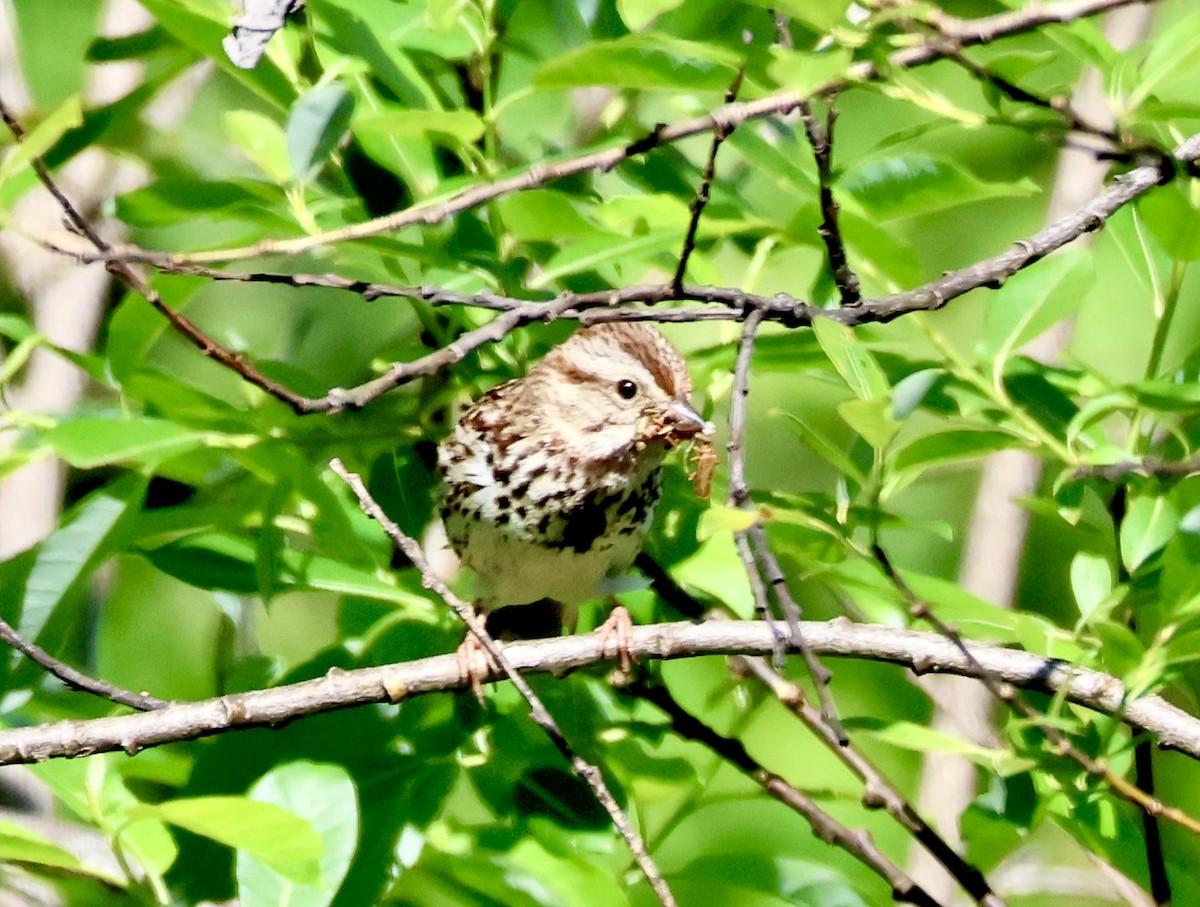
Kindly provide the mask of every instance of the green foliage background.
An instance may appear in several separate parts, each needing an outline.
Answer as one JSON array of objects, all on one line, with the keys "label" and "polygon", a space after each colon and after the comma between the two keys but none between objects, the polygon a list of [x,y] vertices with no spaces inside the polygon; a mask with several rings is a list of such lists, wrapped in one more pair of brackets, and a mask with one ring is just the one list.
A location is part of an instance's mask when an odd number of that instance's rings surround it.
[{"label": "green foliage background", "polygon": [[[1136,691],[1161,690],[1195,714],[1200,633],[1200,482],[1128,476],[1121,484],[1072,477],[1077,466],[1150,456],[1180,461],[1200,445],[1196,183],[1181,176],[1118,213],[1088,247],[1060,252],[993,290],[975,291],[940,312],[857,329],[764,327],[754,358],[747,459],[754,498],[808,616],[907,625],[906,604],[865,550],[873,526],[920,595],[967,636],[1026,648],[1114,674]],[[23,118],[52,169],[93,148],[141,166],[146,182],[103,207],[139,246],[168,250],[215,249],[336,228],[593,148],[621,145],[716,106],[741,65],[744,99],[819,84],[857,59],[878,59],[907,39],[894,14],[851,25],[844,0],[785,3],[798,49],[779,49],[766,4],[699,0],[561,3],[312,0],[253,72],[235,69],[219,50],[231,9],[219,0],[141,0],[153,23],[127,37],[100,37],[100,0],[14,0],[20,56],[35,108]],[[421,534],[432,512],[431,452],[456,404],[513,375],[571,330],[566,323],[526,327],[436,377],[405,386],[358,412],[300,417],[186,345],[142,299],[125,295],[108,307],[95,349],[69,357],[92,378],[85,400],[60,416],[0,410],[0,426],[20,433],[0,455],[0,476],[51,455],[71,466],[59,530],[0,566],[0,612],[23,635],[90,673],[164,698],[195,699],[454,650],[463,630],[357,509],[324,464],[339,455],[407,531]],[[68,821],[98,831],[137,880],[92,868],[15,822],[0,822],[0,858],[51,881],[69,903],[191,903],[237,897],[249,904],[602,905],[652,903],[620,840],[506,686],[482,709],[467,695],[438,695],[123,756],[36,765]],[[1058,114],[1013,102],[948,61],[841,92],[834,154],[843,230],[866,296],[904,290],[995,253],[1041,228],[1065,129]],[[435,224],[231,266],[538,298],[670,278],[710,140],[701,135],[621,164],[506,197]],[[710,752],[668,733],[657,710],[622,699],[597,672],[532,680],[575,744],[605,767],[683,904],[887,904],[887,885]],[[1044,745],[1043,734],[1001,713],[999,745],[983,749],[928,731],[929,701],[892,666],[836,663],[833,690],[854,739],[912,796],[923,751],[958,750],[982,768],[979,797],[963,819],[967,856],[987,873],[1028,847],[1046,864],[1090,868],[1089,853],[1145,886],[1146,854],[1140,814]],[[159,273],[151,279],[164,300],[295,391],[318,396],[422,355],[492,316],[478,309]],[[833,304],[811,152],[797,122],[771,118],[739,127],[724,145],[688,280]],[[1072,92],[1086,66],[1096,67],[1126,142],[1170,148],[1200,125],[1200,18],[1188,0],[1162,0],[1149,39],[1118,53],[1092,20],[1046,27],[969,52],[972,59],[1043,97]],[[862,809],[860,784],[762,692],[732,678],[722,659],[700,658],[654,667],[677,698],[904,864],[911,841],[887,816]],[[981,458],[1000,449],[1031,450],[1046,463],[1013,612],[959,591],[955,581]],[[688,589],[753,616],[725,509],[695,500],[676,461],[651,551]],[[26,660],[0,658],[0,721],[9,726],[106,714],[108,704],[64,690]],[[708,321],[665,328],[690,360],[704,412],[725,419],[738,324]],[[1086,752],[1128,772],[1133,741],[1117,720],[1034,697]],[[47,347],[12,281],[0,282],[0,386],[20,383],[26,355]],[[1196,838],[1165,825],[1165,857],[1179,904],[1198,902]],[[1200,813],[1198,768],[1184,756],[1158,754],[1158,797]],[[118,60],[142,66],[138,87],[107,105],[80,104],[90,74]],[[1022,344],[1067,318],[1075,332],[1060,366],[1021,356]],[[0,210],[13,230],[13,205],[36,185],[31,168],[0,164]],[[184,75],[192,84],[178,122],[158,127],[150,106]],[[647,590],[623,597],[641,622],[674,617]],[[1064,907],[1084,900],[1033,891],[1008,903]],[[998,12],[1004,4],[967,0],[944,6],[962,17]]]}]

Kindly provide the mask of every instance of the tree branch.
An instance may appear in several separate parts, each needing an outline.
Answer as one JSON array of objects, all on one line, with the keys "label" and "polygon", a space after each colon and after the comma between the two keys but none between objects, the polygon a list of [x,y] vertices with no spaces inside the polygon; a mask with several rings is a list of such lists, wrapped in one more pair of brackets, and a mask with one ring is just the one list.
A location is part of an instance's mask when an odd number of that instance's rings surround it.
[{"label": "tree branch", "polygon": [[988,43],[1050,23],[1063,23],[1120,7],[1154,0],[1063,0],[1059,2],[1032,4],[1025,9],[974,20],[961,20],[946,16],[930,16],[930,20],[946,37],[894,52],[882,64],[864,59],[849,66],[844,76],[835,77],[807,93],[784,91],[751,101],[721,105],[710,114],[655,128],[650,134],[626,145],[587,153],[552,164],[538,163],[511,177],[462,189],[446,198],[425,202],[398,212],[342,228],[290,239],[265,241],[249,246],[190,253],[166,253],[130,245],[81,257],[90,261],[117,259],[168,268],[184,265],[235,261],[271,255],[295,255],[322,246],[374,236],[416,224],[431,225],[505,195],[534,188],[588,171],[608,172],[627,159],[692,136],[721,129],[727,131],[749,120],[791,113],[805,100],[834,93],[855,84],[876,81],[897,70],[920,67],[967,47]]},{"label": "tree branch", "polygon": [[[0,765],[33,762],[122,750],[133,754],[144,748],[239,729],[279,725],[304,716],[373,703],[395,702],[427,693],[465,689],[457,657],[451,653],[393,665],[334,673],[315,680],[188,703],[177,703],[146,713],[0,730]],[[1160,745],[1200,760],[1200,720],[1155,694],[1127,701],[1125,686],[1115,677],[1024,651],[964,641],[962,647],[937,634],[838,620],[802,624],[805,640],[817,655],[864,659],[901,665],[917,672],[975,676],[979,667],[1000,681],[1045,693],[1061,693],[1067,701],[1119,718],[1133,728],[1150,732]],[[680,622],[634,627],[629,650],[636,659],[672,659],[710,654],[769,654],[775,645],[773,631],[759,621],[715,621],[699,624]],[[560,638],[505,644],[503,653],[517,672],[559,672],[615,659],[611,644],[596,632]],[[488,670],[484,682],[506,679],[500,670]]]},{"label": "tree branch", "polygon": [[331,468],[348,485],[366,514],[377,521],[397,547],[408,557],[421,574],[423,585],[440,596],[456,613],[483,647],[492,661],[527,702],[532,720],[544,731],[581,780],[590,788],[599,803],[609,815],[617,831],[624,839],[663,907],[677,907],[677,902],[649,853],[642,838],[636,831],[610,791],[598,766],[586,761],[573,750],[555,719],[488,632],[484,621],[471,605],[458,598],[433,571],[420,545],[400,529],[386,514],[370,494],[359,476],[347,471],[339,459],[335,458],[330,463]]},{"label": "tree branch", "polygon": [[819,806],[815,801],[778,774],[767,769],[752,756],[741,741],[721,734],[682,707],[665,687],[634,682],[618,687],[619,693],[654,704],[670,719],[672,728],[679,736],[705,746],[720,758],[736,767],[773,797],[800,814],[809,824],[814,834],[825,843],[839,847],[853,856],[891,885],[893,901],[930,907],[941,907],[939,903],[880,851],[870,834],[866,830],[852,831]]}]

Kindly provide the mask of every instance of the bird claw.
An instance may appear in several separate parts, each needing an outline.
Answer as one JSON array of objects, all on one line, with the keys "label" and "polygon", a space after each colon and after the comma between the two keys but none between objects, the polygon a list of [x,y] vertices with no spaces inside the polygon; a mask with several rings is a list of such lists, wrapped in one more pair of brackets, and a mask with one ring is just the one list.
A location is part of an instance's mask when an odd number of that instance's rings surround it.
[{"label": "bird claw", "polygon": [[633,622],[629,611],[623,606],[617,605],[612,610],[606,621],[597,628],[600,652],[606,657],[610,638],[615,642],[615,654],[618,659],[620,672],[627,677],[631,675],[634,661],[631,649],[633,641]]},{"label": "bird claw", "polygon": [[461,681],[469,685],[476,699],[483,705],[484,699],[482,681],[499,667],[491,655],[478,638],[470,631],[455,652]]}]

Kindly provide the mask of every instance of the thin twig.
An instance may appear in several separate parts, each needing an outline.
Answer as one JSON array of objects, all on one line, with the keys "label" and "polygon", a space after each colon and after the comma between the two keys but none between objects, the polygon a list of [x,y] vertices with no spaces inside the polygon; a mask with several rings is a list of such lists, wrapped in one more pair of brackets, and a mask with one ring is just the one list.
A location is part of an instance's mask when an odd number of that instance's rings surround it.
[{"label": "thin twig", "polygon": [[[1005,903],[994,891],[980,870],[965,860],[927,823],[916,809],[873,763],[835,728],[830,726],[822,712],[810,705],[802,689],[784,678],[758,656],[737,656],[730,659],[730,668],[739,677],[752,676],[767,689],[816,736],[818,740],[865,783],[861,801],[868,810],[882,808],[919,842],[959,883],[982,907],[1005,907]],[[649,579],[656,594],[673,609],[693,619],[705,617],[737,618],[725,608],[709,610],[675,582],[674,578],[655,561],[643,553],[635,563]]]},{"label": "thin twig", "polygon": [[1200,455],[1193,455],[1182,460],[1172,461],[1151,457],[1135,460],[1126,460],[1104,465],[1087,465],[1074,468],[1070,477],[1077,479],[1098,478],[1111,482],[1120,482],[1134,476],[1141,476],[1153,478],[1181,478],[1200,472]]},{"label": "thin twig", "polygon": [[532,720],[541,727],[575,772],[589,787],[623,838],[663,907],[674,907],[677,902],[649,853],[642,838],[634,829],[605,782],[599,768],[574,752],[555,720],[525,679],[504,654],[502,647],[487,632],[485,624],[473,607],[458,597],[433,572],[419,544],[403,532],[384,512],[370,494],[359,476],[346,470],[339,459],[333,458],[329,466],[351,489],[364,512],[379,523],[386,533],[421,573],[423,585],[441,597],[463,621],[491,658],[527,702]]},{"label": "thin twig", "polygon": [[[752,310],[762,312],[762,318],[794,328],[810,325],[815,317],[827,317],[849,326],[887,322],[913,312],[936,310],[977,287],[1000,287],[1008,278],[1084,234],[1100,229],[1120,208],[1174,174],[1173,166],[1161,162],[1137,167],[1119,176],[1087,204],[1000,254],[946,274],[942,278],[908,291],[873,298],[858,305],[823,311],[785,293],[763,298],[735,288],[685,286],[680,296],[673,295],[671,284],[637,285],[622,289],[558,297],[550,302],[523,300],[491,293],[461,294],[435,287],[397,287],[354,280],[332,275],[227,274],[193,265],[156,265],[175,273],[202,273],[215,279],[280,283],[298,286],[325,286],[360,293],[369,299],[392,296],[422,299],[432,304],[463,304],[512,313],[512,326],[546,318],[553,307],[556,317],[576,319],[583,323],[641,320],[676,323],[715,320],[744,320]],[[458,361],[469,349],[460,337],[452,347],[411,364],[396,363],[387,375],[351,389],[335,388],[320,398],[301,397],[285,389],[276,395],[301,413],[333,412],[348,405],[359,405],[436,367],[436,363]],[[677,298],[722,306],[718,309],[631,309],[615,307],[636,303],[654,304]],[[1200,158],[1200,132],[1179,145],[1175,154],[1182,163]],[[481,344],[504,332],[490,328],[475,335]],[[240,374],[247,374],[239,356],[228,365]],[[272,388],[250,376],[249,380],[273,394]],[[571,298],[574,304],[560,310],[556,304]],[[208,354],[225,362],[215,351]]]},{"label": "thin twig", "polygon": [[869,868],[890,885],[893,901],[933,907],[940,904],[879,850],[869,832],[864,830],[852,831],[824,810],[812,799],[776,773],[768,770],[752,757],[741,741],[722,735],[683,708],[665,687],[635,681],[620,687],[619,692],[653,704],[670,718],[672,729],[681,737],[702,744],[718,756],[736,767],[758,784],[769,794],[804,817],[820,840],[843,849]]},{"label": "thin twig", "polygon": [[839,295],[842,306],[855,306],[862,300],[859,279],[848,263],[846,249],[839,222],[840,208],[833,193],[832,145],[833,131],[837,116],[833,98],[830,97],[824,125],[817,120],[811,101],[806,101],[799,106],[800,116],[812,150],[817,169],[819,196],[822,220],[818,233],[826,247],[828,260]]},{"label": "thin twig", "polygon": [[734,670],[754,677],[773,693],[780,703],[797,717],[852,771],[865,783],[861,802],[868,808],[882,808],[913,836],[955,878],[965,891],[983,907],[1004,907],[1004,902],[992,888],[981,871],[958,854],[923,818],[916,809],[867,757],[853,746],[843,744],[820,712],[810,705],[799,686],[783,678],[761,658],[753,656],[739,656],[731,660]]},{"label": "thin twig", "polygon": [[[87,239],[97,251],[97,255],[106,260],[106,269],[129,288],[140,294],[163,315],[177,332],[186,338],[206,356],[234,371],[245,380],[293,407],[298,413],[304,399],[282,384],[269,378],[240,356],[217,343],[189,319],[166,304],[158,294],[150,287],[143,274],[119,256],[113,256],[114,247],[102,238],[59,187],[39,155],[31,159],[32,166],[39,180],[57,201],[71,228]],[[18,143],[24,141],[26,133],[4,102],[0,98],[0,116]]]},{"label": "thin twig", "polygon": [[765,529],[759,524],[748,529],[758,565],[767,579],[779,605],[787,620],[793,640],[801,652],[817,693],[822,716],[841,746],[849,744],[849,736],[841,722],[831,689],[832,673],[816,656],[800,635],[800,623],[803,618],[803,611],[792,595],[781,566],[769,542]]},{"label": "thin twig", "polygon": [[1200,821],[1179,808],[1165,804],[1076,747],[1066,735],[1021,697],[1011,683],[1005,682],[986,669],[973,655],[959,632],[936,616],[928,606],[911,588],[896,569],[882,547],[875,541],[872,545],[873,556],[888,578],[909,604],[910,614],[916,619],[924,621],[960,649],[974,668],[974,675],[993,695],[1015,712],[1035,725],[1049,740],[1055,753],[1073,760],[1087,773],[1102,780],[1119,796],[1151,815],[1165,818],[1194,833],[1200,834]]},{"label": "thin twig", "polygon": [[333,230],[285,240],[265,241],[249,246],[190,253],[166,253],[128,245],[84,257],[86,261],[116,258],[163,268],[250,259],[270,255],[295,255],[322,246],[379,235],[417,224],[432,225],[467,210],[512,193],[540,187],[554,181],[590,171],[607,172],[628,159],[670,143],[719,128],[732,128],[749,120],[793,112],[804,99],[836,93],[852,85],[879,80],[898,70],[923,66],[969,46],[985,44],[1047,24],[1070,21],[1120,7],[1154,0],[1063,0],[1036,4],[1021,10],[973,20],[957,20],[944,16],[935,21],[946,36],[894,52],[882,63],[864,59],[848,66],[845,75],[834,77],[809,92],[785,91],[750,101],[725,104],[706,115],[655,128],[649,135],[623,146],[603,149],[549,164],[538,163],[513,176],[488,183],[470,186],[442,199],[428,201],[382,217]]},{"label": "thin twig", "polygon": [[[772,619],[769,598],[762,577],[767,578],[787,624],[792,642],[802,654],[820,699],[826,720],[841,741],[848,742],[848,736],[838,717],[829,687],[832,675],[806,644],[800,629],[801,610],[791,594],[781,567],[774,555],[761,525],[756,524],[735,534],[735,544],[750,583],[757,609],[768,622]],[[729,418],[730,436],[727,445],[729,472],[727,503],[730,507],[752,510],[746,473],[744,444],[749,388],[749,374],[757,332],[762,320],[758,312],[751,312],[744,322],[734,367]],[[777,666],[781,666],[783,653],[781,636],[781,648],[776,653]]]},{"label": "thin twig", "polygon": [[[1104,140],[1115,149],[1124,147],[1125,143],[1115,131],[1087,121],[1072,108],[1069,97],[1060,95],[1044,98],[1025,89],[972,60],[961,53],[950,53],[947,58],[966,70],[979,80],[991,85],[1016,102],[1032,105],[1059,115],[1070,130]],[[1161,156],[1162,150],[1146,148],[1151,153]],[[1131,153],[1119,156],[1131,157]]]},{"label": "thin twig", "polygon": [[[704,210],[710,200],[710,193],[715,174],[716,158],[721,146],[733,129],[733,125],[718,124],[713,130],[707,161],[703,170],[700,184],[690,206],[690,219],[676,270],[672,281],[673,295],[678,295],[683,289],[683,282],[690,256],[694,250],[699,223]],[[744,74],[744,67],[738,70],[724,97],[724,103],[729,104],[736,100]]]},{"label": "thin twig", "polygon": [[55,658],[39,646],[23,639],[10,624],[0,618],[0,640],[20,652],[64,683],[69,688],[95,695],[140,711],[156,710],[169,706],[169,702],[146,693],[136,693],[102,680],[92,678]]},{"label": "thin twig", "polygon": [[[1172,888],[1167,868],[1160,824],[1157,816],[1144,810],[1141,815],[1143,830],[1143,836],[1151,894],[1157,905],[1169,904],[1172,899]],[[1155,781],[1153,757],[1153,741],[1147,737],[1134,741],[1134,783],[1146,796],[1154,797]],[[1113,535],[1113,541],[1118,551],[1121,547],[1121,532],[1127,515],[1128,487],[1121,483],[1114,490],[1107,504]],[[1130,585],[1132,577],[1122,558],[1117,558],[1117,583]],[[1131,614],[1127,620],[1130,631],[1136,631],[1136,615]]]}]

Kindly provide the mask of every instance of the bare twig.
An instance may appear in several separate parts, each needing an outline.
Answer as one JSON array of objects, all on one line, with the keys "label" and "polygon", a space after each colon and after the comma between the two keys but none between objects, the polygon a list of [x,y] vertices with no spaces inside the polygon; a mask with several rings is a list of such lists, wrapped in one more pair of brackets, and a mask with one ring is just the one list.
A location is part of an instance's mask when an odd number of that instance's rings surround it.
[{"label": "bare twig", "polygon": [[707,115],[656,128],[648,135],[625,146],[595,151],[551,164],[538,163],[511,177],[466,188],[446,198],[425,202],[386,216],[336,229],[286,240],[260,242],[250,246],[191,253],[168,253],[127,246],[82,257],[86,260],[106,260],[114,258],[166,268],[178,266],[243,260],[270,255],[295,255],[317,247],[378,235],[416,224],[430,225],[494,199],[589,171],[608,172],[626,159],[683,139],[720,128],[730,129],[749,120],[790,113],[807,98],[829,95],[857,83],[875,81],[896,70],[924,66],[964,47],[984,44],[1046,24],[1070,21],[1120,7],[1153,0],[1065,0],[1036,4],[1018,11],[972,20],[958,20],[945,16],[931,18],[946,37],[894,52],[881,64],[867,59],[850,65],[844,76],[835,77],[807,93],[785,91],[751,101],[723,105]]},{"label": "bare twig", "polygon": [[806,101],[799,106],[800,115],[812,150],[817,169],[819,195],[822,220],[818,232],[826,248],[829,263],[842,306],[856,306],[861,300],[861,291],[858,277],[850,267],[839,223],[839,206],[833,193],[832,146],[834,125],[837,115],[832,96],[830,97],[824,124],[818,121],[811,102]]},{"label": "bare twig", "polygon": [[[1139,166],[1118,177],[1090,202],[1028,238],[1016,242],[1008,251],[955,271],[913,290],[873,298],[858,305],[822,312],[787,293],[765,298],[731,288],[684,285],[681,295],[674,295],[670,284],[637,285],[618,290],[560,296],[552,301],[528,301],[490,293],[460,294],[434,287],[397,287],[347,279],[335,275],[227,274],[190,265],[162,264],[167,271],[202,274],[219,279],[281,283],[297,286],[326,286],[360,293],[368,298],[395,296],[422,299],[432,304],[464,304],[510,313],[511,319],[494,328],[489,325],[448,347],[410,364],[397,363],[383,376],[351,389],[336,388],[320,398],[301,397],[267,379],[255,378],[242,358],[213,345],[201,349],[303,413],[327,412],[367,402],[385,391],[462,358],[472,337],[485,344],[521,324],[552,317],[574,318],[584,323],[623,320],[644,320],[673,323],[713,320],[744,320],[752,310],[762,312],[762,318],[791,327],[809,326],[816,317],[827,317],[849,326],[887,322],[912,312],[935,310],[975,288],[1001,286],[1008,278],[1083,235],[1101,228],[1116,211],[1173,174],[1173,168],[1164,162]],[[670,300],[689,300],[721,306],[716,309],[632,309],[615,307],[636,303],[651,305]],[[1178,161],[1189,162],[1200,158],[1200,137],[1197,133],[1175,149]]]},{"label": "bare twig", "polygon": [[[790,593],[781,566],[771,550],[764,530],[757,524],[735,534],[735,544],[750,583],[757,609],[769,623],[771,619],[769,596],[762,576],[767,577],[788,627],[792,642],[802,654],[821,702],[823,714],[840,741],[849,741],[840,721],[829,688],[832,675],[806,644],[800,629],[801,610]],[[752,509],[745,469],[744,440],[749,389],[749,374],[757,331],[762,319],[758,311],[752,311],[744,322],[734,368],[729,419],[730,437],[727,445],[729,472],[727,502],[730,507]],[[782,661],[782,636],[776,654],[776,662]]]},{"label": "bare twig", "polygon": [[[189,319],[166,304],[150,286],[142,274],[119,256],[112,256],[113,246],[101,237],[57,185],[41,158],[34,156],[31,162],[38,179],[57,201],[72,228],[87,239],[95,248],[99,257],[108,261],[105,268],[128,287],[141,295],[164,316],[176,331],[186,338],[206,356],[238,373],[247,381],[290,405],[298,412],[304,398],[296,394],[284,385],[269,378],[237,354],[218,344]],[[0,116],[18,143],[24,140],[26,133],[1,99]]]},{"label": "bare twig", "polygon": [[1073,479],[1098,478],[1111,482],[1122,482],[1133,476],[1142,476],[1154,478],[1180,478],[1200,472],[1200,455],[1194,455],[1185,459],[1177,461],[1164,460],[1154,457],[1148,457],[1137,460],[1125,460],[1110,464],[1081,466],[1074,469],[1071,474]]},{"label": "bare twig", "polygon": [[529,705],[531,719],[540,726],[576,773],[589,787],[625,841],[663,907],[675,907],[675,899],[648,851],[642,838],[633,827],[610,791],[599,768],[574,752],[555,720],[518,670],[506,656],[503,649],[488,633],[484,622],[470,605],[459,598],[433,572],[419,544],[403,532],[383,511],[367,490],[360,477],[347,471],[339,459],[334,458],[329,466],[352,490],[364,512],[377,521],[399,549],[405,554],[421,573],[423,585],[437,594],[452,608]]},{"label": "bare twig", "polygon": [[[730,660],[730,668],[739,677],[752,676],[771,692],[786,709],[791,712],[836,756],[865,783],[861,801],[868,810],[882,808],[913,836],[959,883],[983,907],[1005,907],[1003,900],[995,893],[981,872],[960,856],[923,818],[917,810],[872,762],[848,740],[843,741],[838,729],[830,726],[821,712],[809,704],[802,689],[784,678],[758,656],[736,656]],[[678,584],[657,562],[644,553],[637,559],[637,565],[649,579],[656,594],[673,609],[693,619],[704,617],[707,609]],[[719,609],[719,618],[735,617],[726,609]],[[708,612],[710,618],[718,612]]]},{"label": "bare twig", "polygon": [[751,656],[740,656],[732,660],[734,669],[753,676],[772,692],[782,705],[799,718],[852,771],[864,782],[863,804],[869,808],[883,808],[938,860],[976,902],[984,907],[1004,907],[1004,902],[993,890],[980,870],[965,860],[927,823],[912,805],[875,765],[854,747],[843,744],[829,726],[823,715],[809,705],[801,688],[783,678],[760,658]]},{"label": "bare twig", "polygon": [[1074,745],[1066,735],[1022,698],[1012,685],[990,672],[972,656],[966,642],[958,631],[937,617],[928,606],[911,588],[896,569],[881,546],[876,541],[872,547],[874,557],[890,581],[908,602],[911,615],[930,624],[939,633],[958,647],[974,668],[974,675],[992,694],[1015,712],[1031,722],[1048,738],[1055,752],[1072,760],[1086,772],[1102,780],[1119,796],[1153,816],[1165,818],[1194,833],[1200,834],[1200,821],[1176,807],[1166,805],[1125,778],[1115,773],[1105,764],[1091,757]]},{"label": "bare twig", "polygon": [[939,902],[935,900],[880,851],[866,830],[852,831],[824,810],[812,799],[776,773],[768,770],[751,756],[741,741],[722,735],[683,708],[665,687],[634,682],[620,687],[620,692],[653,704],[667,715],[675,732],[684,738],[702,744],[718,756],[736,767],[758,784],[770,795],[794,810],[808,821],[815,835],[824,842],[842,848],[890,884],[893,901],[933,907],[938,907]]},{"label": "bare twig", "polygon": [[[690,218],[679,260],[672,282],[673,295],[677,296],[681,293],[689,259],[695,248],[695,242],[701,216],[710,199],[710,193],[715,174],[716,158],[721,146],[734,127],[722,125],[716,126],[713,130],[708,156],[697,192],[690,205]],[[724,97],[726,104],[732,103],[736,98],[744,75],[744,69],[740,67]]]},{"label": "bare twig", "polygon": [[140,711],[149,711],[166,707],[170,702],[145,693],[136,693],[102,680],[92,678],[55,658],[39,646],[23,639],[10,624],[0,618],[0,641],[14,648],[63,682],[69,688],[95,695]]},{"label": "bare twig", "polygon": [[[1061,95],[1044,98],[1021,87],[975,62],[961,53],[947,54],[948,58],[980,80],[993,86],[1013,100],[1041,108],[1059,115],[1070,130],[1103,140],[1112,149],[1106,152],[1109,156],[1131,157],[1132,153],[1120,153],[1115,151],[1124,145],[1122,138],[1113,130],[1088,121],[1073,108],[1069,97]],[[1164,152],[1156,149],[1150,152],[1160,157]]]}]

